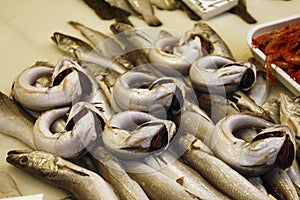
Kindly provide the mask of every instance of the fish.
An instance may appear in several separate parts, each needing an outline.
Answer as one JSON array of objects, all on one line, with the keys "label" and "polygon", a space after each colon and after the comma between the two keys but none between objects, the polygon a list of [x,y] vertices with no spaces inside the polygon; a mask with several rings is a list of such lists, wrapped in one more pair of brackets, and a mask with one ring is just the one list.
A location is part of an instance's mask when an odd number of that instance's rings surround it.
[{"label": "fish", "polygon": [[65,190],[71,194],[77,199],[92,200],[102,200],[107,199],[116,200],[120,199],[111,185],[108,183],[100,176],[96,173],[76,165],[69,161],[53,154],[42,151],[26,150],[12,150],[7,153],[6,162],[37,178],[54,186]]},{"label": "fish", "polygon": [[75,37],[65,34],[58,32],[54,32],[52,36],[51,37],[52,40],[60,50],[73,58],[83,61],[94,63],[98,65],[102,68],[111,68],[120,73],[121,74],[125,72],[126,71],[123,66],[118,63],[114,62],[114,61],[103,56],[102,56],[93,49],[93,47],[84,41],[76,37]]},{"label": "fish", "polygon": [[246,178],[236,171],[234,170],[221,160],[214,156],[214,155],[204,143],[191,134],[187,133],[182,133],[178,140],[175,140],[176,144],[172,150],[178,154],[183,159],[185,163],[192,167],[195,170],[202,176],[213,186],[231,199],[241,200],[239,199],[248,200],[257,200],[262,199],[266,200],[269,199],[268,196],[263,193],[250,183]]},{"label": "fish", "polygon": [[153,115],[162,119],[167,119],[167,113],[176,113],[180,110],[183,105],[184,93],[184,88],[182,88],[177,79],[170,77],[164,77],[158,78],[155,76],[151,75],[141,72],[132,72],[130,71],[120,76],[117,80],[113,88],[112,103],[112,107],[115,112],[130,110],[134,110],[148,112]]},{"label": "fish", "polygon": [[0,198],[9,198],[22,196],[22,195],[19,188],[18,187],[14,179],[11,175],[11,174],[5,171],[0,171]]},{"label": "fish", "polygon": [[178,71],[184,75],[188,75],[191,66],[194,61],[203,56],[203,53],[201,43],[201,39],[196,36],[192,32],[188,32],[180,36],[166,36],[166,34],[160,32],[159,36],[154,41],[149,51],[149,59],[151,63],[157,63],[171,67]]},{"label": "fish", "polygon": [[293,131],[295,135],[296,141],[297,153],[297,157],[300,157],[300,139],[299,141],[300,133],[300,98],[299,96],[295,96],[295,97],[291,99],[290,97],[283,93],[280,93],[280,119],[281,124],[283,124],[289,126]]},{"label": "fish", "polygon": [[279,124],[281,123],[280,120],[280,100],[276,98],[274,98],[267,100],[261,107],[267,112],[268,112],[270,117],[274,122],[275,123]]},{"label": "fish", "polygon": [[103,0],[84,0],[82,1],[92,9],[94,10],[94,11],[101,19],[106,20],[110,20],[115,18],[115,16],[114,9],[107,3]]},{"label": "fish", "polygon": [[251,98],[247,96],[245,92],[238,90],[228,95],[227,98],[229,99],[236,104],[243,113],[250,113],[264,118],[265,119],[271,121],[269,122],[273,122],[272,117],[271,117],[269,112],[264,109],[260,106],[255,103]]},{"label": "fish", "polygon": [[180,1],[176,0],[150,0],[151,4],[155,5],[158,9],[165,10],[173,10],[178,9],[180,5]]},{"label": "fish", "polygon": [[179,10],[182,10],[189,18],[190,19],[194,21],[198,21],[201,20],[201,17],[198,15],[189,7],[182,1],[179,1]]},{"label": "fish", "polygon": [[152,5],[150,1],[151,0],[128,0],[129,3],[135,11],[139,13],[148,25],[156,27],[162,25],[162,23],[154,14],[154,10]]},{"label": "fish", "polygon": [[272,169],[261,176],[262,180],[272,187],[271,188],[275,191],[275,192],[279,198],[286,200],[299,200],[299,197],[296,189],[293,183],[288,175],[286,171],[277,167],[272,168]]},{"label": "fish", "polygon": [[[86,102],[79,102],[74,104],[71,108],[67,107],[60,108],[54,109],[49,110],[43,113],[36,121],[33,128],[33,138],[36,149],[54,154],[69,159],[78,157],[84,153],[87,149],[94,145],[100,134],[103,131],[106,120],[96,107]],[[65,118],[67,115],[66,125],[64,131],[60,132],[52,132],[51,125],[58,119]]]},{"label": "fish", "polygon": [[[296,154],[295,143],[291,130],[286,126],[278,124],[273,124],[259,117],[247,114],[234,114],[225,117],[217,123],[211,134],[209,134],[206,138],[205,144],[213,151],[214,155],[225,162],[241,174],[251,176],[260,176],[275,166],[278,166],[283,169],[287,169],[291,166]],[[250,143],[234,136],[234,133],[245,128],[253,128],[259,130],[261,130]]]},{"label": "fish", "polygon": [[297,191],[298,195],[300,194],[300,171],[299,166],[297,160],[294,160],[293,164],[292,165],[287,171],[287,173],[294,185]]},{"label": "fish", "polygon": [[210,47],[209,54],[212,55],[220,56],[228,58],[234,60],[233,54],[232,53],[229,47],[222,38],[209,24],[201,20],[195,23],[194,22],[193,32],[194,32],[202,36],[211,44]]},{"label": "fish", "polygon": [[95,166],[96,172],[102,176],[105,180],[113,186],[121,200],[140,200],[142,199],[145,200],[149,199],[139,184],[129,176],[125,169],[123,165],[118,159],[118,158],[111,153],[102,146],[98,145],[90,151],[91,153],[92,160]]},{"label": "fish", "polygon": [[138,11],[137,13],[127,0],[105,0],[105,2],[106,2],[113,7],[115,7],[123,10],[133,15],[138,15]]},{"label": "fish", "polygon": [[185,200],[194,199],[202,199],[197,197],[189,192],[183,187],[176,182],[160,172],[152,168],[143,162],[133,161],[123,163],[131,178],[132,177],[137,183],[139,183],[150,199],[187,199]]},{"label": "fish", "polygon": [[145,163],[175,181],[179,184],[183,186],[188,191],[201,199],[218,199],[229,200],[229,198],[216,189],[209,183],[197,172],[182,161],[173,153],[169,151],[165,151],[161,154],[156,156],[150,156],[145,158]]},{"label": "fish", "polygon": [[220,94],[224,96],[229,93],[239,90],[247,91],[252,87],[256,80],[256,70],[255,65],[248,62],[234,62],[233,60],[220,56],[206,55],[208,56],[199,57],[191,66],[189,72],[189,77],[194,89],[200,92],[204,92],[214,94]]},{"label": "fish", "polygon": [[0,111],[1,115],[0,120],[1,133],[8,135],[17,139],[28,146],[28,148],[33,148],[34,150],[35,146],[33,140],[33,133],[34,119],[17,103],[8,96],[2,92],[0,90]]},{"label": "fish", "polygon": [[229,99],[221,95],[204,93],[198,93],[197,96],[199,107],[205,111],[209,116],[214,123],[216,123],[220,120],[226,116],[231,114],[240,113],[240,110],[236,104]]},{"label": "fish", "polygon": [[249,24],[253,24],[257,23],[257,21],[248,11],[247,7],[246,0],[238,0],[238,5],[235,6],[228,11],[230,12],[237,15],[238,16],[242,19]]},{"label": "fish", "polygon": [[176,133],[176,127],[174,123],[170,120],[166,120],[160,119],[148,113],[139,111],[131,110],[126,110],[128,111],[120,112],[112,116],[112,117],[107,123],[104,130],[101,135],[102,140],[105,148],[111,152],[116,156],[122,160],[128,160],[141,159],[149,155],[154,154],[158,154],[168,148],[170,142]]},{"label": "fish", "polygon": [[251,183],[263,193],[266,195],[268,195],[268,192],[264,185],[264,183],[262,181],[261,177],[246,177],[249,182]]}]

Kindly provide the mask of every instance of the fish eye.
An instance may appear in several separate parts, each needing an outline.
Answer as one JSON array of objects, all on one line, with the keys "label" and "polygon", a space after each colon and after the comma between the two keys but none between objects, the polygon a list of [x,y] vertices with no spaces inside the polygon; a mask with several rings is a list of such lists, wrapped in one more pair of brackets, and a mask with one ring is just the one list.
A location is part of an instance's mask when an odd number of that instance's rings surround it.
[{"label": "fish eye", "polygon": [[28,162],[28,158],[26,156],[22,156],[19,161],[20,165],[22,166],[26,166],[26,165]]}]

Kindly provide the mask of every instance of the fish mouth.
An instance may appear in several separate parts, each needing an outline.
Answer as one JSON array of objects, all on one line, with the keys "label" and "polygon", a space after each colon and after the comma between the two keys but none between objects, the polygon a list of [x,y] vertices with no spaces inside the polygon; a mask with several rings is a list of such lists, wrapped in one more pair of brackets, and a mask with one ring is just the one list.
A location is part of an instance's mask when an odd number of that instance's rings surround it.
[{"label": "fish mouth", "polygon": [[57,45],[58,45],[59,39],[59,35],[56,31],[53,35],[54,36],[51,36],[52,41]]}]

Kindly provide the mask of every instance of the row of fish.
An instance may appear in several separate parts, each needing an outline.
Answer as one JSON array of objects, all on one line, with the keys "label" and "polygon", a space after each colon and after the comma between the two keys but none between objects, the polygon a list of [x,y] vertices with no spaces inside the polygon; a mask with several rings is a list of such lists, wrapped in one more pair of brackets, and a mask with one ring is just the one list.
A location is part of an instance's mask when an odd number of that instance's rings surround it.
[{"label": "row of fish", "polygon": [[64,57],[55,65],[40,61],[27,68],[17,76],[12,86],[10,97],[0,92],[0,107],[1,117],[0,123],[3,133],[15,137],[29,146],[28,150],[11,150],[7,155],[7,162],[68,192],[77,199],[269,199],[271,194],[279,199],[299,199],[300,176],[298,164],[299,154],[299,120],[300,106],[299,97],[291,97],[280,93],[280,98],[266,101],[270,85],[265,75],[265,71],[254,61],[235,61],[227,45],[209,25],[201,21],[196,23],[192,30],[182,34],[161,29],[155,37],[147,33],[152,29],[138,29],[125,23],[117,22],[111,25],[112,35],[107,35],[77,22],[72,21],[68,23],[81,32],[85,40],[56,31],[51,37],[56,46],[64,53]]},{"label": "row of fish", "polygon": [[[156,16],[154,10],[154,6],[161,10],[181,10],[185,12],[191,20],[199,20],[203,18],[203,14],[196,11],[203,8],[203,13],[207,13],[209,10],[217,8],[226,4],[231,4],[236,1],[220,0],[210,2],[195,0],[83,0],[101,19],[106,20],[110,20],[115,19],[117,22],[126,23],[130,25],[133,25],[129,19],[129,16],[133,15],[141,18],[150,26],[161,26],[162,24],[161,20]],[[246,0],[238,0],[228,11],[239,16],[246,22],[251,24],[256,23],[256,21],[247,10]],[[209,4],[207,8],[205,7]]]}]

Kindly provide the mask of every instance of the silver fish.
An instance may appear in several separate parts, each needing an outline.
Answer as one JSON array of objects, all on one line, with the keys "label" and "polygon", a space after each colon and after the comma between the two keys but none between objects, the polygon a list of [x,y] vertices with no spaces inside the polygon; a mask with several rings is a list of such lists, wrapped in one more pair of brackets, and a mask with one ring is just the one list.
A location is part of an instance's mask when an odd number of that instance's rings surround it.
[{"label": "silver fish", "polygon": [[91,200],[106,200],[108,199],[115,200],[119,199],[112,186],[109,184],[101,177],[97,174],[84,168],[78,166],[62,158],[52,154],[41,151],[21,150],[12,150],[7,153],[6,161],[16,167],[38,178],[59,188],[61,188],[71,193],[74,197],[78,199]]},{"label": "silver fish", "polygon": [[289,126],[293,131],[295,135],[296,139],[297,153],[297,157],[300,157],[300,139],[299,141],[300,133],[300,97],[298,96],[297,96],[292,99],[283,93],[281,93],[280,96],[280,122],[285,125]]},{"label": "silver fish", "polygon": [[24,111],[20,105],[16,103],[6,95],[4,93],[0,92],[0,111],[1,115],[0,120],[1,133],[11,136],[16,138],[25,144],[32,148],[36,148],[35,147],[33,140],[33,131],[34,121],[31,116],[30,116]]},{"label": "silver fish", "polygon": [[139,183],[151,200],[152,199],[183,199],[187,200],[192,199],[201,199],[188,192],[185,188],[180,185],[175,181],[166,176],[160,172],[141,162],[136,162],[133,161],[129,162],[125,162],[124,164],[129,174],[133,179]]},{"label": "silver fish", "polygon": [[210,47],[206,49],[209,49],[208,53],[211,55],[214,55],[226,57],[232,59],[233,59],[233,56],[228,46],[217,32],[210,26],[206,22],[200,21],[198,23],[197,21],[194,25],[193,31],[198,34],[204,37],[210,44],[207,44],[205,45]]},{"label": "silver fish", "polygon": [[128,0],[128,1],[132,7],[133,7],[135,11],[142,15],[143,18],[148,25],[153,26],[161,26],[162,24],[162,22],[154,15],[154,11],[151,3],[150,0]]},{"label": "silver fish", "polygon": [[22,195],[15,181],[12,176],[8,172],[2,171],[0,171],[0,198],[8,198],[22,196]]},{"label": "silver fish", "polygon": [[225,199],[229,200],[229,198],[217,190],[204,179],[200,174],[190,167],[178,159],[176,155],[170,152],[166,151],[160,155],[154,156],[150,156],[145,159],[146,164],[162,173],[184,187],[188,191],[194,195],[199,197],[201,199]]},{"label": "silver fish", "polygon": [[184,75],[188,75],[190,67],[195,60],[203,55],[200,37],[195,36],[192,32],[188,32],[178,37],[176,36],[167,36],[160,34],[157,39],[155,39],[152,46],[149,51],[149,60],[153,63],[157,63],[171,67],[178,71]]},{"label": "silver fish", "polygon": [[265,187],[263,183],[261,178],[259,177],[246,177],[248,181],[261,191],[263,193],[266,195],[268,195],[268,192]]},{"label": "silver fish", "polygon": [[80,39],[75,37],[58,32],[54,32],[52,37],[51,38],[60,50],[72,57],[78,59],[82,61],[91,62],[106,68],[111,68],[118,72],[122,74],[126,71],[123,66],[106,57],[102,56],[94,50],[92,46]]},{"label": "silver fish", "polygon": [[248,62],[235,62],[230,59],[218,56],[212,56],[208,55],[203,57],[198,58],[192,65],[189,72],[189,76],[193,86],[195,90],[202,92],[208,92],[212,94],[224,94],[229,93],[240,89],[245,91],[251,88],[255,82],[256,78],[256,69],[254,65]]},{"label": "silver fish", "polygon": [[122,163],[112,154],[103,147],[97,146],[91,150],[91,154],[93,157],[93,161],[97,172],[108,182],[114,187],[119,196],[123,200],[141,200],[139,199],[147,200],[148,198],[143,190],[138,183],[131,178],[126,171]]},{"label": "silver fish", "polygon": [[287,173],[287,172],[279,168],[275,167],[274,168],[262,175],[262,180],[269,184],[280,198],[286,200],[299,200],[299,197],[296,189],[293,183]]},{"label": "silver fish", "polygon": [[[239,172],[245,175],[258,176],[269,170],[275,165],[279,166],[284,169],[290,167],[295,157],[295,143],[292,132],[287,126],[279,125],[273,125],[267,121],[255,116],[244,114],[235,114],[226,117],[219,121],[210,135],[207,136],[205,142],[212,150],[216,157],[222,160]],[[235,137],[233,132],[250,127],[261,130],[257,135],[250,143]]]},{"label": "silver fish", "polygon": [[151,154],[158,154],[168,148],[171,140],[176,133],[176,126],[172,121],[168,120],[162,120],[157,118],[153,116],[148,113],[130,110],[115,114],[107,123],[104,130],[102,134],[101,134],[104,145],[108,150],[118,157],[124,160],[129,160],[143,158]]},{"label": "silver fish", "polygon": [[246,113],[250,112],[252,114],[262,117],[267,120],[272,121],[272,117],[270,116],[269,112],[265,110],[260,106],[258,105],[249,97],[242,91],[235,91],[227,96],[228,100],[229,99],[237,105],[241,111],[242,112]]},{"label": "silver fish", "polygon": [[294,160],[293,164],[292,165],[288,170],[287,173],[294,185],[297,191],[298,195],[300,195],[300,171],[299,166],[297,160]]},{"label": "silver fish", "polygon": [[170,77],[164,77],[158,78],[154,76],[144,73],[140,72],[127,72],[119,77],[116,82],[113,88],[112,104],[112,108],[117,112],[129,110],[133,110],[149,112],[153,115],[162,119],[166,119],[168,113],[178,113],[183,105],[184,94],[184,90],[181,86],[177,79]]},{"label": "silver fish", "polygon": [[174,142],[178,143],[174,150],[185,153],[179,154],[187,164],[193,168],[202,176],[212,185],[230,198],[238,200],[242,199],[245,200],[265,200],[269,199],[267,195],[264,194],[260,191],[254,186],[243,176],[234,170],[222,161],[214,156],[211,152],[207,150],[208,148],[206,145],[192,135],[190,134],[183,134]]}]

